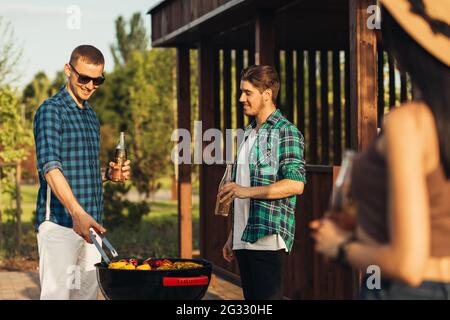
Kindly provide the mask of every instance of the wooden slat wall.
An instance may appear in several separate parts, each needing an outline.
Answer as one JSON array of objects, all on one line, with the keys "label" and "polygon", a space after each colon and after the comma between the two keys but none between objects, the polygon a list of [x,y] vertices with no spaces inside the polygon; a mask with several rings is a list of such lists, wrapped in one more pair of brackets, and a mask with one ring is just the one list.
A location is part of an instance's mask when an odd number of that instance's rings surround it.
[{"label": "wooden slat wall", "polygon": [[345,92],[345,128],[345,148],[350,150],[351,146],[351,120],[350,113],[351,115],[350,93],[350,58],[348,50],[346,50],[345,53],[345,67],[344,71],[345,87],[344,93]]},{"label": "wooden slat wall", "polygon": [[[316,50],[308,48],[282,52],[277,52],[279,64],[283,66],[281,86],[285,87],[285,94],[280,97],[280,107],[286,115],[292,119],[295,112],[297,116],[293,120],[308,141],[305,145],[307,151],[307,164],[325,164],[321,166],[309,166],[307,174],[308,187],[299,199],[296,212],[297,228],[293,253],[287,258],[285,284],[285,295],[293,299],[322,298],[351,298],[354,293],[354,273],[350,270],[344,270],[333,264],[325,261],[313,251],[313,243],[309,237],[308,223],[313,219],[321,216],[327,206],[333,182],[333,164],[340,165],[342,149],[350,146],[349,87],[349,68],[348,51],[333,49],[330,56],[326,50]],[[223,63],[209,70],[210,75],[216,74],[222,77],[222,81],[211,75],[211,81],[222,83],[220,90],[209,86],[213,101],[217,100],[217,92],[223,92],[223,107],[215,104],[213,117],[209,117],[206,113],[202,113],[209,123],[217,123],[222,116],[224,121],[223,130],[234,124],[241,129],[244,125],[244,117],[239,100],[240,93],[239,86],[241,69],[252,64],[253,57],[250,50],[223,50]],[[203,182],[201,212],[202,229],[205,237],[202,241],[202,255],[213,262],[217,267],[238,275],[237,263],[229,264],[223,260],[221,251],[231,226],[231,220],[213,216],[217,187],[224,171],[224,165],[203,165],[201,171]],[[389,72],[383,73],[384,69],[389,70],[389,61],[379,60],[378,73],[385,76],[378,82],[389,85]],[[378,99],[378,110],[382,110],[391,101],[401,100],[405,94],[400,87],[400,98]],[[218,50],[210,54],[210,59],[217,62]],[[231,113],[231,99],[235,99],[236,112]],[[402,77],[402,87],[407,88],[407,77]],[[236,76],[231,79],[231,70],[234,66]],[[328,96],[332,93],[332,105],[328,103]],[[320,95],[321,105],[317,104],[317,94]],[[327,72],[330,65],[332,72]],[[406,97],[410,93],[406,90]],[[206,93],[204,98],[209,99]],[[236,88],[234,93],[230,90]]]},{"label": "wooden slat wall", "polygon": [[255,50],[253,49],[249,49],[248,52],[248,65],[246,66],[250,66],[255,64]]},{"label": "wooden slat wall", "polygon": [[389,73],[389,107],[390,109],[394,108],[396,103],[395,84],[395,67],[393,58],[390,55],[388,59]]},{"label": "wooden slat wall", "polygon": [[[383,50],[380,46],[378,49],[378,88],[379,92],[378,99],[378,127],[381,128],[383,119],[385,113],[399,105],[413,98],[411,81],[407,74],[398,70],[395,65],[394,59]],[[399,86],[396,82],[396,74],[399,74],[400,80]]]},{"label": "wooden slat wall", "polygon": [[243,128],[244,126],[244,115],[242,107],[239,101],[241,93],[239,87],[240,89],[240,85],[241,71],[243,68],[243,50],[235,50],[236,55],[235,62],[235,67],[236,73],[235,71],[236,76],[235,80],[236,92],[236,98],[235,96],[236,102],[235,101],[236,109],[236,127],[239,128]]},{"label": "wooden slat wall", "polygon": [[329,136],[329,116],[328,93],[328,50],[322,50],[320,57],[320,68],[321,90],[321,147],[321,157],[320,162],[324,165],[328,165],[330,161]]},{"label": "wooden slat wall", "polygon": [[296,75],[297,81],[296,85],[297,91],[297,97],[296,101],[297,111],[297,123],[296,121],[297,126],[306,139],[305,124],[305,74],[304,61],[305,55],[303,50],[298,50],[296,53]]},{"label": "wooden slat wall", "polygon": [[[280,73],[281,87],[277,100],[278,105],[285,116],[299,128],[305,138],[306,146],[306,160],[308,164],[335,165],[340,164],[343,149],[350,148],[350,107],[349,98],[350,92],[348,51],[332,49],[330,57],[327,50],[299,49],[297,50],[276,51],[276,65],[283,67]],[[215,118],[215,127],[220,127],[222,117],[226,128],[231,128],[231,123],[237,128],[244,128],[246,121],[239,99],[240,95],[240,71],[253,63],[253,50],[237,50],[223,49],[223,62],[220,70],[214,71],[215,81],[222,80],[223,86],[213,89],[215,97],[222,93],[223,105],[215,111],[221,110]],[[378,73],[377,122],[380,128],[383,119],[384,111],[407,100],[412,95],[410,81],[405,74],[400,73],[400,87],[396,88],[395,79],[396,70],[392,59],[383,59],[383,53],[380,49],[377,55]],[[236,112],[232,114],[230,106],[233,98]],[[231,68],[235,68],[235,77],[231,80]],[[328,94],[332,94],[332,107],[328,99]],[[217,51],[215,57],[216,64],[220,56]],[[234,86],[234,99],[230,90]],[[318,105],[318,94],[322,103]],[[332,72],[327,71],[331,65]]]},{"label": "wooden slat wall", "polygon": [[[276,53],[275,51],[274,62],[275,60],[274,65],[281,78],[280,56],[280,52],[278,50]],[[277,97],[276,103],[279,108],[283,109],[285,107],[281,105],[281,96],[282,98],[281,89]]]},{"label": "wooden slat wall", "polygon": [[333,131],[333,161],[334,165],[338,165],[341,161],[342,147],[342,131],[341,109],[342,111],[341,92],[341,82],[340,59],[338,50],[334,50],[332,55],[333,67]]},{"label": "wooden slat wall", "polygon": [[222,91],[223,95],[223,110],[224,122],[223,147],[224,145],[223,151],[224,153],[223,158],[226,160],[233,160],[231,159],[226,159],[232,157],[232,144],[226,144],[228,131],[227,133],[226,129],[232,129],[232,81],[231,76],[232,72],[231,51],[230,49],[223,49],[223,65],[222,69],[223,89]]},{"label": "wooden slat wall", "polygon": [[310,148],[309,156],[310,154],[309,163],[314,164],[318,164],[319,162],[318,146],[317,117],[317,95],[316,72],[316,50],[308,50],[308,70],[309,104],[309,143],[308,147]]},{"label": "wooden slat wall", "polygon": [[378,104],[377,109],[378,107],[377,116],[377,121],[378,127],[381,127],[382,122],[384,113],[384,52],[378,48],[377,56],[378,70]]},{"label": "wooden slat wall", "polygon": [[[285,116],[301,130],[306,142],[306,163],[328,165],[339,164],[341,160],[342,149],[350,147],[350,119],[347,115],[349,111],[349,77],[345,73],[349,66],[344,57],[348,57],[343,50],[298,50],[277,51],[274,64],[283,70],[278,70],[280,75],[281,87],[277,100],[277,104]],[[252,63],[252,50],[233,50],[235,58],[231,63],[232,67],[236,68],[234,81],[236,105],[235,122],[237,128],[243,128],[245,123],[241,105],[238,101],[240,96],[239,86],[240,82],[240,71]],[[328,100],[328,96],[331,92],[333,96],[332,107]],[[222,70],[222,81],[225,81],[225,70]],[[320,97],[321,105],[318,105],[318,94]],[[223,114],[225,120],[229,115]],[[341,76],[345,81],[341,84]],[[332,72],[327,71],[331,66]],[[228,64],[221,67],[228,68]],[[223,86],[221,90],[227,90]]]},{"label": "wooden slat wall", "polygon": [[294,72],[293,67],[293,51],[288,49],[285,53],[285,91],[286,93],[284,110],[286,110],[286,116],[289,121],[294,122],[294,80],[293,76]]}]

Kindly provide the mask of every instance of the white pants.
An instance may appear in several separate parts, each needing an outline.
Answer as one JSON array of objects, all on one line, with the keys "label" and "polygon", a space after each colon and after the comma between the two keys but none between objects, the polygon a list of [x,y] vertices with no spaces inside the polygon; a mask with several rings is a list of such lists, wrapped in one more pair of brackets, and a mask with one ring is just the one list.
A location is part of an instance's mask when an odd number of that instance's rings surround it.
[{"label": "white pants", "polygon": [[[49,221],[45,221],[39,226],[37,238],[38,239],[39,261],[39,271],[41,287],[41,300],[96,300],[98,293],[95,264],[101,261],[101,255],[93,244],[88,243],[70,228],[64,227]],[[97,240],[101,244],[101,239],[97,236]]]}]

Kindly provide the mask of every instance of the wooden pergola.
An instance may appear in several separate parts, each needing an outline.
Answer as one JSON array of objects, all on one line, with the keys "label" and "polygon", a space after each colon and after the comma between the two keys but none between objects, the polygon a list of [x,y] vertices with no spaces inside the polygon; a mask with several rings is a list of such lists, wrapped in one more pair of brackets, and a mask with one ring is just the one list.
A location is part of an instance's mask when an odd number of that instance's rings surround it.
[{"label": "wooden pergola", "polygon": [[[321,217],[328,205],[334,179],[345,147],[363,151],[377,135],[377,124],[381,121],[386,106],[384,88],[384,69],[387,64],[389,75],[389,105],[396,105],[394,63],[378,48],[375,31],[367,28],[368,6],[378,4],[374,0],[165,0],[150,9],[152,25],[152,47],[177,47],[178,128],[190,129],[191,122],[190,73],[190,49],[198,49],[199,83],[199,107],[203,133],[210,128],[243,128],[245,123],[239,100],[240,70],[248,64],[274,64],[281,75],[281,90],[278,107],[303,133],[306,139],[307,183],[304,194],[299,197],[296,213],[297,224],[294,248],[287,260],[285,282],[285,296],[294,299],[329,298],[353,298],[357,292],[359,273],[352,270],[345,270],[331,262],[327,262],[314,252],[308,224],[313,219]],[[213,215],[217,187],[225,166],[201,164],[200,169],[200,255],[213,262],[215,271],[238,279],[237,263],[229,264],[222,258],[222,249],[231,226],[231,221]],[[192,228],[191,165],[181,164],[179,168],[179,239],[180,257],[192,257]],[[406,77],[401,74],[401,101],[406,99]]]}]

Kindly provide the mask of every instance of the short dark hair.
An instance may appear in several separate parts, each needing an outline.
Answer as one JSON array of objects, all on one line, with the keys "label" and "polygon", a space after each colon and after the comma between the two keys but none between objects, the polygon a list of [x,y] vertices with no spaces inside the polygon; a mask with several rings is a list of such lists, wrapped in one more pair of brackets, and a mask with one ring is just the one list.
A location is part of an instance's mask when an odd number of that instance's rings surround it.
[{"label": "short dark hair", "polygon": [[396,59],[404,70],[410,74],[413,84],[417,86],[423,96],[423,99],[429,107],[434,117],[437,127],[440,151],[440,159],[444,169],[447,178],[450,178],[450,103],[450,68],[437,59],[417,43],[398,23],[386,9],[382,6],[382,41],[385,47]]},{"label": "short dark hair", "polygon": [[276,104],[276,99],[278,95],[280,87],[280,83],[279,76],[276,70],[273,66],[267,65],[252,65],[242,70],[241,75],[241,81],[248,81],[254,86],[262,93],[265,89],[272,89],[272,101]]},{"label": "short dark hair", "polygon": [[79,59],[80,59],[88,63],[96,65],[104,65],[105,62],[104,57],[100,50],[93,46],[89,45],[80,45],[75,48],[72,52],[71,56],[70,57],[70,63],[72,64],[76,64]]}]

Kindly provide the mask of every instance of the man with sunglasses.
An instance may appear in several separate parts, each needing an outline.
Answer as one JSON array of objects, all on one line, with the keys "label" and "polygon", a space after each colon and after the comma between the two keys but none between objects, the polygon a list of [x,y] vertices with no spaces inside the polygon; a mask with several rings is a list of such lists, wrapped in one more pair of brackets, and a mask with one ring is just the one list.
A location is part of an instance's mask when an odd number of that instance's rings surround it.
[{"label": "man with sunglasses", "polygon": [[[37,110],[34,119],[34,132],[40,187],[37,199],[36,222],[39,256],[39,268],[41,287],[41,299],[97,299],[98,289],[94,264],[100,262],[100,255],[90,240],[90,228],[101,234],[106,231],[101,225],[101,217],[103,209],[103,197],[102,182],[106,181],[99,164],[100,138],[100,126],[97,115],[87,101],[105,80],[103,73],[104,65],[104,55],[95,47],[88,45],[80,45],[72,52],[69,63],[65,64],[64,69],[68,82],[58,93],[44,102]],[[128,160],[123,168],[125,179],[129,179],[130,168]]]}]

